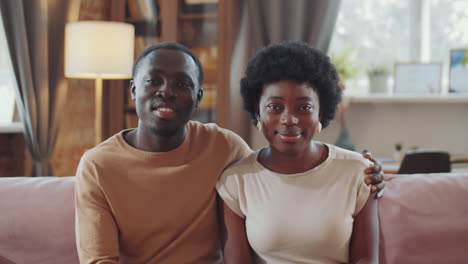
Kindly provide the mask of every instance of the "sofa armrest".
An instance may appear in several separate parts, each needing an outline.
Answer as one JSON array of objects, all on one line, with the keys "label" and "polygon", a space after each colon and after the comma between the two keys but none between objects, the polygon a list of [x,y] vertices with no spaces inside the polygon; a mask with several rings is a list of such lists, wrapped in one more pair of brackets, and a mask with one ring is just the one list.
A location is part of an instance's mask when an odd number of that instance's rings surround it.
[{"label": "sofa armrest", "polygon": [[5,177],[0,179],[0,211],[2,215],[0,219],[0,257],[14,263],[78,263],[75,241],[74,224],[74,177]]},{"label": "sofa armrest", "polygon": [[436,173],[432,174],[385,175],[386,187],[384,196],[379,203],[380,239],[380,251],[381,263],[385,264],[402,263],[465,263],[468,259],[468,202],[468,173]]}]

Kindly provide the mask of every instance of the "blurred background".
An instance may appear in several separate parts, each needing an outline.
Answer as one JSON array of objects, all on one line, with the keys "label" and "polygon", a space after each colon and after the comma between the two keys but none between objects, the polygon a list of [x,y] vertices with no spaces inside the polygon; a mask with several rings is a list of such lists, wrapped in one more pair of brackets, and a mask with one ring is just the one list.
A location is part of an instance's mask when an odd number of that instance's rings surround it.
[{"label": "blurred background", "polygon": [[201,60],[205,71],[204,98],[193,119],[202,122],[214,122],[239,134],[256,150],[267,144],[244,112],[239,94],[239,82],[249,58],[258,50],[268,44],[285,40],[303,40],[327,53],[338,70],[345,95],[336,118],[316,139],[358,151],[369,148],[379,160],[396,165],[407,150],[433,148],[448,151],[453,159],[465,160],[468,155],[468,119],[468,1],[457,0],[250,0],[19,0],[1,2],[0,51],[0,176],[69,176],[74,174],[81,155],[96,144],[123,129],[136,127],[138,121],[128,88],[129,80],[103,80],[102,99],[95,94],[96,87],[93,80],[65,78],[63,73],[64,55],[64,32],[66,24],[81,21],[117,21],[134,26],[134,48],[131,52],[134,58],[149,45],[163,41],[177,41],[190,48]]}]

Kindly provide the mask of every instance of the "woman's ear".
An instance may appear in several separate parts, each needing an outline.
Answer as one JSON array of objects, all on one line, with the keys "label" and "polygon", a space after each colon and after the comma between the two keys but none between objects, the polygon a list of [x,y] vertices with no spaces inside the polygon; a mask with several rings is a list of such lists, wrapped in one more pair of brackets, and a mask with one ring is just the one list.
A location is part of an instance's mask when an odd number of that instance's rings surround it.
[{"label": "woman's ear", "polygon": [[133,79],[131,80],[130,81],[130,85],[131,97],[133,101],[135,100],[136,96],[135,92],[136,88],[135,84]]}]

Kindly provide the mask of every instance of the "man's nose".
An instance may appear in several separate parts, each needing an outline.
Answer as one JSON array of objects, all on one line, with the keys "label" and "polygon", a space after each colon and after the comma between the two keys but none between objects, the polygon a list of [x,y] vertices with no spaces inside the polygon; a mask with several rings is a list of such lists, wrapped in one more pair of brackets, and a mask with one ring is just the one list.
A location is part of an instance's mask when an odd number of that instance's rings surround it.
[{"label": "man's nose", "polygon": [[170,83],[166,82],[165,83],[161,85],[158,89],[156,93],[156,97],[157,96],[164,99],[171,99],[177,96],[174,88]]},{"label": "man's nose", "polygon": [[283,125],[291,126],[299,124],[298,123],[298,119],[294,114],[289,111],[284,111],[281,115],[281,120],[280,120]]}]

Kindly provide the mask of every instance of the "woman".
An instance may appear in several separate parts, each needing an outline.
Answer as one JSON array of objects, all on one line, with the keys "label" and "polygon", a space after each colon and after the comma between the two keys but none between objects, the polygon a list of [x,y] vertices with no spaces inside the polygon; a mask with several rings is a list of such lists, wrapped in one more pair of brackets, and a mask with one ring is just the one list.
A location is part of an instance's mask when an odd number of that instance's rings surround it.
[{"label": "woman", "polygon": [[337,72],[325,54],[301,42],[286,42],[269,46],[262,50],[250,61],[245,76],[241,82],[241,91],[245,108],[268,141],[269,146],[236,163],[224,172],[217,185],[218,192],[223,201],[221,205],[225,263],[378,263],[378,235],[377,202],[371,196],[369,187],[364,183],[364,170],[373,164],[356,153],[313,140],[314,136],[333,119],[341,96]]}]

